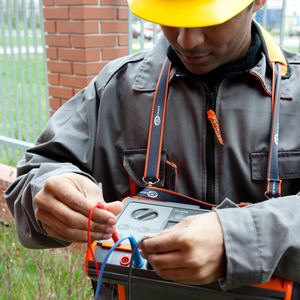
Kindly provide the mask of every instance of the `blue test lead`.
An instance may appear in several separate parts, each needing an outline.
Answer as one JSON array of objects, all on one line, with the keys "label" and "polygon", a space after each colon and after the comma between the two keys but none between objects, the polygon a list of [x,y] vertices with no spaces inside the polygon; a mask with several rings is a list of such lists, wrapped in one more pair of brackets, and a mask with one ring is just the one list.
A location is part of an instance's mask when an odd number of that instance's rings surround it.
[{"label": "blue test lead", "polygon": [[[96,292],[95,293],[94,300],[97,300],[100,292],[101,283],[104,271],[105,266],[109,258],[112,253],[124,240],[129,239],[131,247],[132,251],[133,250],[136,244],[136,241],[134,237],[130,234],[120,239],[114,244],[105,257],[102,264],[99,274]],[[133,259],[133,265],[136,267],[142,267],[143,263],[143,261],[141,255],[139,251],[136,251],[136,252]],[[97,262],[95,261],[94,263],[96,264]]]},{"label": "blue test lead", "polygon": [[[133,262],[133,266],[139,268],[143,266],[143,260],[139,251],[136,251],[134,255]],[[131,247],[132,252],[136,244],[136,240],[135,239],[131,234],[129,238],[130,243]]]}]

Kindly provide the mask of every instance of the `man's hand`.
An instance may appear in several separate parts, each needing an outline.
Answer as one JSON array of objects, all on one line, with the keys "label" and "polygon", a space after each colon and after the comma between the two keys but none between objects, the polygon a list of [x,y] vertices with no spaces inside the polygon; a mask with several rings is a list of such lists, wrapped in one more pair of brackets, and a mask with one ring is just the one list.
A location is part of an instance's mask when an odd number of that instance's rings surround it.
[{"label": "man's hand", "polygon": [[158,275],[167,280],[171,280],[177,283],[200,285],[211,283],[225,276],[226,270],[226,259],[221,226],[217,214],[212,212],[186,218],[176,225],[157,234],[149,235],[149,239],[143,241],[140,247],[143,257],[148,260]]},{"label": "man's hand", "polygon": [[[84,175],[73,173],[65,173],[60,175],[51,177],[47,180],[45,186],[35,197],[34,202],[37,208],[36,215],[44,230],[50,235],[60,240],[79,243],[83,242],[87,242],[87,235],[88,221],[90,210],[99,202],[105,203],[102,194],[101,188]],[[116,215],[120,213],[123,207],[121,202],[118,201],[106,204],[107,211],[96,208],[93,213],[90,227],[91,233],[91,240],[107,239],[111,237],[112,233],[115,232],[115,225],[117,221]]]}]

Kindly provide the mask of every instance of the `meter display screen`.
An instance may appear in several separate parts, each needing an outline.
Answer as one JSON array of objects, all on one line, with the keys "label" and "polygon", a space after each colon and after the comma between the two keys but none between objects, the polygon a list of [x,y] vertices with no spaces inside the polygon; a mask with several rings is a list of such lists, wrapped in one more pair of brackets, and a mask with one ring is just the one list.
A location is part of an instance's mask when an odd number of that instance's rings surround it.
[{"label": "meter display screen", "polygon": [[179,223],[176,221],[169,220],[166,225],[164,229],[170,228],[171,227]]}]

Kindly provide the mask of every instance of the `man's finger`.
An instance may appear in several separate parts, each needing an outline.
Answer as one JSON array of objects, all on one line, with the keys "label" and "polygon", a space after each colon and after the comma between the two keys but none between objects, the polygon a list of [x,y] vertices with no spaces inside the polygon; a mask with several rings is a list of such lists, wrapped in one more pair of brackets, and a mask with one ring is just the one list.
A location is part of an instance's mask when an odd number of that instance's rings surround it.
[{"label": "man's finger", "polygon": [[[37,217],[42,222],[41,216],[42,211],[48,211],[52,215],[56,217],[56,218],[70,227],[80,229],[87,230],[88,226],[88,217],[77,212],[73,210],[57,199],[50,198],[45,201],[40,201],[37,198],[35,202],[39,210],[36,211]],[[98,219],[99,222],[91,221],[91,231],[95,231],[104,232],[107,227],[114,224],[108,224],[108,219],[110,218],[110,214],[105,214],[104,211],[101,215],[101,220]],[[94,213],[93,216],[94,218]]]},{"label": "man's finger", "polygon": [[[80,237],[80,240],[77,239],[72,236],[73,237],[67,236],[66,236],[62,234],[45,224],[42,224],[43,228],[47,233],[53,237],[57,238],[57,239],[71,243],[87,243],[88,239],[83,236],[85,236],[83,232],[78,232],[77,236]],[[99,233],[97,233],[91,232],[91,241],[98,240],[109,239],[111,238],[111,234],[99,235]]]},{"label": "man's finger", "polygon": [[77,240],[69,238],[68,238],[56,231],[54,229],[47,225],[42,223],[42,226],[45,231],[51,236],[59,240],[64,241],[70,243],[80,243],[85,242],[81,240]]},{"label": "man's finger", "polygon": [[210,273],[205,270],[197,268],[188,268],[184,267],[176,268],[170,268],[156,269],[153,263],[151,264],[159,276],[166,280],[171,280],[175,282],[176,283],[186,284],[199,285],[207,284],[213,281],[215,281],[215,278],[211,278]]},{"label": "man's finger", "polygon": [[118,201],[113,202],[107,203],[105,205],[106,209],[112,213],[116,216],[121,213],[122,209],[123,211],[123,206],[122,202]]},{"label": "man's finger", "polygon": [[[78,219],[74,218],[64,218],[60,219],[57,215],[55,216],[48,212],[42,209],[37,209],[36,214],[37,218],[43,223],[48,223],[51,225],[53,224],[49,222],[57,222],[59,221],[65,226],[83,231],[87,236],[88,224],[88,218],[85,217],[78,214],[77,215]],[[116,230],[115,226],[108,225],[102,224],[96,223],[98,222],[91,221],[90,226],[90,231],[92,235],[95,231],[95,233],[106,234],[112,234]],[[54,218],[52,221],[49,220],[50,216]],[[78,221],[82,218],[82,222]],[[73,219],[73,221],[70,220]]]},{"label": "man's finger", "polygon": [[90,210],[95,206],[97,202],[103,202],[102,190],[93,182],[89,179],[84,176],[76,174],[64,174],[60,175],[51,177],[47,180],[43,189],[43,193],[44,197],[49,198],[49,196],[58,199],[66,205],[72,209],[86,216],[89,216]]},{"label": "man's finger", "polygon": [[[42,193],[37,194],[34,200],[37,207],[44,210],[48,211],[59,219],[64,222],[68,222],[71,226],[86,229],[88,222],[89,215],[91,210],[96,204],[93,204],[82,197],[82,196],[79,192],[75,192],[78,193],[77,203],[82,202],[81,206],[86,208],[78,209],[78,204],[72,207],[69,200],[62,201],[62,199],[57,199],[52,196]],[[98,209],[94,209],[92,216],[92,221],[95,221],[91,225],[95,230],[98,228],[94,228],[95,223],[106,225],[115,225],[117,221],[116,216],[112,213],[108,211],[103,210],[96,208]],[[98,230],[102,230],[99,227]],[[80,211],[85,212],[81,213]]]},{"label": "man's finger", "polygon": [[[76,242],[74,241],[83,242],[87,242],[87,231],[75,228],[71,228],[61,221],[52,215],[45,211],[39,212],[42,216],[42,225],[45,231],[50,235],[62,240],[70,242]],[[99,232],[91,231],[90,234],[91,240],[107,239],[111,237],[111,228],[109,233],[104,232]]]},{"label": "man's finger", "polygon": [[175,230],[177,231],[170,232],[166,234],[158,236],[153,236],[148,239],[143,241],[140,246],[140,249],[144,252],[149,254],[150,253],[163,253],[175,251],[180,250],[179,238],[181,233],[182,233],[182,230]]},{"label": "man's finger", "polygon": [[75,211],[88,217],[90,211],[97,202],[101,200],[100,196],[99,194],[99,199],[95,199],[94,203],[90,201],[86,198],[82,192],[75,188],[75,186],[71,184],[71,181],[62,180],[58,180],[54,177],[55,178],[49,178],[46,183],[44,187],[45,195],[46,196],[53,194],[53,197],[57,199]]},{"label": "man's finger", "polygon": [[149,260],[153,268],[164,269],[175,269],[182,268],[186,267],[187,262],[183,256],[181,251],[175,251],[171,252],[158,254],[146,254],[147,260]]}]

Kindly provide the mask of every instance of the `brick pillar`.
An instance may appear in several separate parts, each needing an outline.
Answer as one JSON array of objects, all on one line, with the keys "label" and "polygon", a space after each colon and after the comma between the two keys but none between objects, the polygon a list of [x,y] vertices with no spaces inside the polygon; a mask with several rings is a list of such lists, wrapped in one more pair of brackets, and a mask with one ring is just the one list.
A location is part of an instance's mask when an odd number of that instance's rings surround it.
[{"label": "brick pillar", "polygon": [[51,115],[63,104],[89,83],[109,61],[128,54],[128,45],[127,0],[43,0],[44,9],[43,12],[45,21],[44,22],[45,33],[47,65],[49,73],[48,75]]}]

